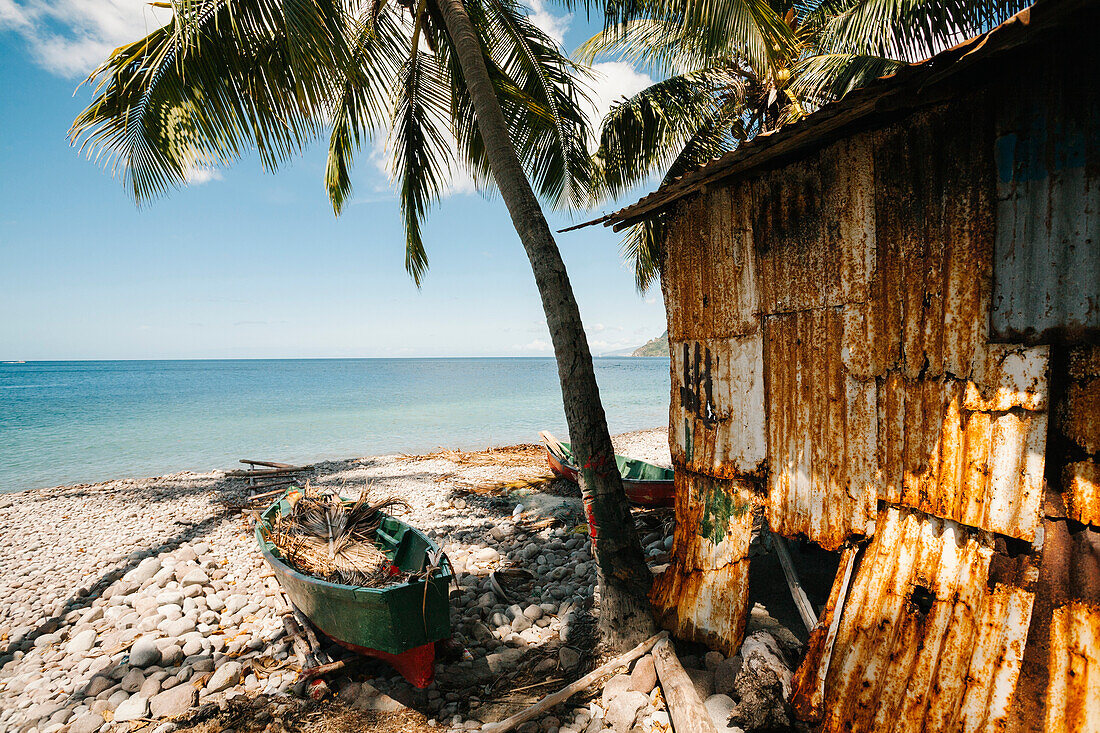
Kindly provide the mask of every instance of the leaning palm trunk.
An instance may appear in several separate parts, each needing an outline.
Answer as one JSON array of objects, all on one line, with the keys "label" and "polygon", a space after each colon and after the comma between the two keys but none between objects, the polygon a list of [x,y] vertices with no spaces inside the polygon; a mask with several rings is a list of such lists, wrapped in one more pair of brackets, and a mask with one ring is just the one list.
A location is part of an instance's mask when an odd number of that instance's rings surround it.
[{"label": "leaning palm trunk", "polygon": [[555,352],[570,438],[581,468],[581,486],[586,504],[590,505],[597,529],[593,542],[601,593],[600,626],[604,640],[615,649],[630,646],[654,633],[655,627],[647,596],[652,580],[643,556],[616,463],[594,373],[591,354],[565,266],[539,204],[514,149],[483,56],[474,27],[461,0],[437,0],[466,80],[491,171],[529,258],[540,294]]}]

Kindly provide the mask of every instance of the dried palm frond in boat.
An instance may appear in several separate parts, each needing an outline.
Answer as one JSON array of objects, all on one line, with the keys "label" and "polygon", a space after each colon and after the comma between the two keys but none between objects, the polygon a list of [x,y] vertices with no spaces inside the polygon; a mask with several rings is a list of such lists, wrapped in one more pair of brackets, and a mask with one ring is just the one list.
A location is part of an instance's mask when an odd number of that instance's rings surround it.
[{"label": "dried palm frond in boat", "polygon": [[277,517],[272,528],[271,540],[289,564],[302,572],[324,580],[363,587],[379,587],[408,580],[378,546],[377,531],[385,515],[383,511],[397,507],[408,509],[408,504],[402,499],[390,496],[377,500],[371,499],[369,487],[364,490],[357,501],[347,502],[336,494],[315,492],[307,485],[306,490],[293,501],[290,512]]}]

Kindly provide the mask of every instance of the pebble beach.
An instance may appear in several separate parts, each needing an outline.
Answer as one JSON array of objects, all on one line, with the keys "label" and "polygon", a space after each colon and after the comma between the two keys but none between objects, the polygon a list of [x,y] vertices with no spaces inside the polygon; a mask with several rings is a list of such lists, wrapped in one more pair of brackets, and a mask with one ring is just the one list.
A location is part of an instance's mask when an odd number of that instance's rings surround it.
[{"label": "pebble beach", "polygon": [[[0,494],[0,666],[0,730],[30,733],[89,733],[112,730],[338,730],[341,718],[351,730],[473,730],[514,713],[594,666],[595,570],[577,487],[560,480],[550,481],[536,447],[510,453],[441,451],[423,456],[394,455],[326,462],[312,466],[311,483],[352,495],[363,489],[404,498],[412,508],[401,518],[441,542],[456,572],[457,585],[451,593],[453,653],[437,660],[435,680],[426,690],[416,690],[380,661],[363,660],[327,677],[323,701],[304,695],[276,596],[254,538],[247,486],[219,470]],[[613,730],[668,731],[670,719],[647,657],[573,704],[520,727],[526,733],[574,733]],[[727,719],[743,660],[712,653],[683,660],[708,705]],[[672,510],[653,510],[638,519],[647,558],[658,571],[672,546]],[[666,431],[658,429],[616,436],[616,451],[669,466]],[[526,569],[531,580],[502,599],[489,580],[489,571],[507,566]],[[797,650],[798,640],[774,623],[760,653],[782,659]],[[755,625],[768,629],[766,612]]]}]

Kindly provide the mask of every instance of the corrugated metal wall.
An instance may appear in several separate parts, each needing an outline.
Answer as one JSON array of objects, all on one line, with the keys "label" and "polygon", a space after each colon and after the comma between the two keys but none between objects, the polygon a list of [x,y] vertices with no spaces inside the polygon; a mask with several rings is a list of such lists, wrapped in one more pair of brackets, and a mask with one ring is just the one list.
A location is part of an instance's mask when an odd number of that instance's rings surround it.
[{"label": "corrugated metal wall", "polygon": [[1032,61],[1005,79],[999,93],[996,140],[997,190],[997,266],[995,271],[992,322],[997,338],[1049,343],[1100,332],[1100,299],[1095,291],[1100,280],[1100,124],[1100,86],[1074,77],[1066,80],[1066,69],[1080,70],[1100,68],[1100,50],[1094,42],[1082,53],[1067,55],[1067,48],[1056,47],[1036,52]]},{"label": "corrugated metal wall", "polygon": [[[1090,100],[1074,119],[1089,120],[1082,168],[1061,166],[1041,197],[1029,172],[1038,150],[1059,150],[1058,126],[1037,127],[1026,109],[1010,119],[995,95],[979,91],[846,138],[799,159],[680,200],[671,215],[662,274],[672,352],[671,448],[678,471],[677,526],[673,566],[657,582],[653,596],[666,624],[689,637],[731,651],[742,634],[751,520],[726,521],[722,537],[704,533],[702,516],[716,495],[761,503],[772,530],[846,552],[853,568],[836,585],[795,683],[795,706],[830,730],[971,730],[1027,728],[1037,716],[1047,731],[1100,727],[1100,704],[1081,706],[1080,695],[1099,684],[1100,588],[1074,591],[1055,604],[1034,600],[1052,561],[1038,558],[1053,517],[1078,533],[1100,525],[1100,348],[1047,346],[1068,335],[1087,339],[1100,294],[1100,277],[1082,282],[1073,265],[1079,251],[1086,279],[1100,246],[1091,236],[1100,221],[1092,141],[1098,115]],[[1052,221],[1076,204],[1074,227],[1049,227],[1030,252],[1030,219]],[[1013,696],[1019,677],[1041,709],[1031,710]],[[1056,433],[1059,441],[1055,462],[1047,465],[1048,443]],[[1060,551],[1081,554],[1093,546],[1079,541]],[[1056,497],[1044,488],[1056,473]]]}]

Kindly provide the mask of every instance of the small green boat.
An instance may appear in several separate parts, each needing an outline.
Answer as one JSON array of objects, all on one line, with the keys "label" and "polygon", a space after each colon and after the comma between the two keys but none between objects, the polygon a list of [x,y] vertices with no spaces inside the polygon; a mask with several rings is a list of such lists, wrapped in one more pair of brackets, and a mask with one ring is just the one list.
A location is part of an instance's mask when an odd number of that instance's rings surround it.
[{"label": "small green boat", "polygon": [[279,550],[269,539],[275,517],[291,512],[290,490],[264,511],[256,525],[256,537],[263,555],[278,581],[296,607],[322,632],[340,645],[359,653],[383,659],[417,687],[426,687],[432,681],[435,642],[451,637],[448,593],[453,574],[449,561],[423,532],[385,514],[378,532],[379,546],[398,571],[409,573],[422,573],[431,565],[431,555],[439,555],[439,565],[427,580],[422,578],[381,588],[370,588],[332,583],[298,572],[284,561]]},{"label": "small green boat", "polygon": [[[639,459],[616,455],[615,460],[622,477],[624,489],[628,499],[634,503],[645,506],[673,506],[675,497],[674,480],[674,470],[655,465]],[[579,484],[579,469],[569,443],[558,440],[546,431],[538,433],[545,446],[548,464],[555,474]]]}]

